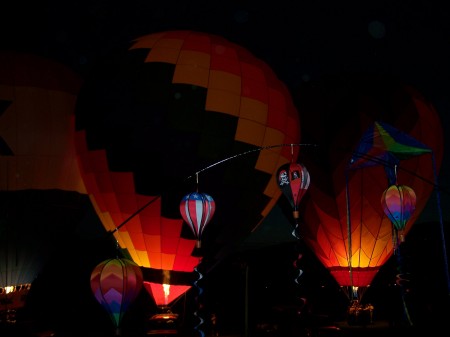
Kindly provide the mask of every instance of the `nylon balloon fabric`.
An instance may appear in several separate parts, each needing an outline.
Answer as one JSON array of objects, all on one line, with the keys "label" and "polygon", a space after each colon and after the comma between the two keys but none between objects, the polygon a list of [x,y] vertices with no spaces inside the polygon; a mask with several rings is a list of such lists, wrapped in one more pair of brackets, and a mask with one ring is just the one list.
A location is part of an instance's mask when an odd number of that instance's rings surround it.
[{"label": "nylon balloon fabric", "polygon": [[308,171],[305,167],[298,163],[290,163],[282,165],[278,170],[277,173],[278,184],[280,189],[288,200],[291,206],[294,213],[294,218],[297,219],[298,217],[298,211],[300,203],[308,188],[310,183],[310,176]]},{"label": "nylon balloon fabric", "polygon": [[0,311],[10,312],[24,306],[32,284],[41,272],[59,243],[59,235],[68,235],[61,230],[76,225],[82,215],[83,205],[81,195],[86,192],[79,170],[75,153],[74,140],[73,119],[77,94],[81,84],[81,78],[69,68],[55,61],[31,54],[11,51],[0,51],[0,299]]},{"label": "nylon balloon fabric", "polygon": [[[156,33],[137,38],[105,55],[93,69],[81,88],[76,107],[76,147],[83,178],[94,206],[105,228],[113,233],[119,244],[139,266],[154,270],[187,272],[191,274],[201,258],[204,265],[213,265],[225,256],[261,222],[276,203],[280,195],[275,176],[277,168],[298,155],[298,148],[291,154],[290,147],[275,147],[259,152],[261,147],[279,144],[299,143],[300,137],[300,124],[298,114],[288,90],[266,63],[257,58],[244,48],[217,36],[200,32],[179,30]],[[200,189],[213,197],[217,205],[216,214],[202,235],[201,249],[195,249],[196,239],[180,215],[179,204],[183,196],[194,189],[194,183],[187,178],[202,169],[229,157],[246,152],[251,153],[212,167],[198,175]],[[138,215],[127,221],[132,214]]]},{"label": "nylon balloon fabric", "polygon": [[388,188],[384,192],[381,199],[383,210],[397,230],[403,230],[411,217],[415,210],[416,199],[417,199],[415,192],[410,187],[403,185],[393,185]]},{"label": "nylon balloon fabric", "polygon": [[201,237],[204,230],[206,226],[211,220],[214,214],[215,210],[215,204],[214,200],[211,196],[204,193],[194,192],[190,193],[183,197],[180,203],[180,211],[181,215],[184,220],[189,226],[191,230],[197,239],[197,247],[200,247]]},{"label": "nylon balloon fabric", "polygon": [[[317,148],[300,159],[313,177],[307,194],[301,204],[302,238],[341,286],[359,286],[361,293],[370,284],[379,270],[393,254],[392,229],[391,221],[384,213],[380,200],[384,190],[390,186],[391,182],[383,164],[378,161],[360,168],[348,169],[358,144],[369,129],[377,130],[372,126],[389,125],[403,135],[402,139],[413,139],[425,145],[427,150],[415,156],[408,156],[404,151],[412,148],[416,143],[405,146],[397,146],[391,133],[372,140],[371,147],[364,153],[366,162],[380,154],[374,147],[383,139],[387,151],[391,145],[397,153],[393,152],[399,160],[398,183],[411,187],[417,194],[416,209],[404,231],[406,235],[421,213],[434,189],[430,181],[434,181],[433,156],[438,170],[442,161],[443,151],[443,136],[441,124],[436,110],[419,91],[392,76],[368,74],[326,77],[320,81],[303,85],[294,97],[301,112],[302,126],[309,125],[302,130],[303,141],[318,144]],[[372,137],[376,136],[376,132],[372,132]]]},{"label": "nylon balloon fabric", "polygon": [[138,265],[130,260],[122,258],[106,259],[98,264],[91,273],[90,283],[92,292],[96,299],[109,315],[116,329],[120,328],[121,321],[132,303],[138,296],[143,284],[143,277],[142,272]]},{"label": "nylon balloon fabric", "polygon": [[73,122],[76,100],[82,81],[80,77],[70,69],[56,62],[34,55],[24,53],[0,51],[0,190],[8,191],[32,189],[57,189],[86,193],[77,162],[74,145]]}]

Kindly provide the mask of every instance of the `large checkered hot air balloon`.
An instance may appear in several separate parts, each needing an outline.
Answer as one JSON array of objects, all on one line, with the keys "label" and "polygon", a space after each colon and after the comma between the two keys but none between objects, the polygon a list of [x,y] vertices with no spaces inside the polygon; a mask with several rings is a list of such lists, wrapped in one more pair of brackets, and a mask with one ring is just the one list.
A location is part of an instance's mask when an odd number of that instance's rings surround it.
[{"label": "large checkered hot air balloon", "polygon": [[[146,281],[159,285],[160,292],[182,285],[191,285],[193,271],[202,257],[204,270],[224,257],[266,217],[281,195],[275,177],[278,167],[298,156],[298,146],[291,154],[291,148],[282,146],[259,150],[273,145],[298,143],[300,139],[298,114],[287,88],[276,76],[269,66],[245,49],[218,36],[194,31],[168,31],[143,36],[133,40],[121,50],[117,49],[104,57],[86,79],[78,97],[76,112],[76,143],[82,175],[93,204],[105,228],[112,233],[122,249],[142,268]],[[196,248],[197,239],[182,219],[179,208],[180,199],[196,185],[188,177],[212,165],[200,173],[200,190],[207,190],[220,207],[202,235],[201,249]],[[213,164],[233,156],[238,157],[217,165]],[[167,299],[171,296],[156,296]]]}]

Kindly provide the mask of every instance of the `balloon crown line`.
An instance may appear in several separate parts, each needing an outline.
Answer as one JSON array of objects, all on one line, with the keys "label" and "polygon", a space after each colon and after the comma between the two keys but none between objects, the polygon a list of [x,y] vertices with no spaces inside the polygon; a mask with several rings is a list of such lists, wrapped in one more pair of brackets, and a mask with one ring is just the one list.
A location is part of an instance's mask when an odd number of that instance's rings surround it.
[{"label": "balloon crown line", "polygon": [[[227,157],[205,167],[197,171],[193,174],[185,178],[184,181],[186,181],[195,178],[198,185],[198,175],[214,167],[234,159],[253,153],[280,147],[291,147],[291,153],[293,157],[293,147],[299,147],[304,146],[317,147],[317,144],[297,143],[286,143],[282,144],[279,144],[261,147],[259,147]],[[118,226],[113,230],[108,232],[108,235],[118,231],[122,227],[142,211],[147,207],[160,198],[161,193],[153,198],[137,210],[126,219]]]}]

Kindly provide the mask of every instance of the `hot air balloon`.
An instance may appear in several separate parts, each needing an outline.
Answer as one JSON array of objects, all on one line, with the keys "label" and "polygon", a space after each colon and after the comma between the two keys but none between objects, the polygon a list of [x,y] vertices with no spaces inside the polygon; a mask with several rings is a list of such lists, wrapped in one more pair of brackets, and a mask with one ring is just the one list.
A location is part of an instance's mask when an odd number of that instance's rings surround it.
[{"label": "hot air balloon", "polygon": [[108,313],[116,329],[116,335],[120,335],[120,329],[122,320],[130,306],[134,302],[138,296],[142,287],[143,281],[143,276],[140,267],[132,261],[125,258],[112,258],[103,261],[95,267],[91,274],[90,283],[92,292],[97,300]]},{"label": "hot air balloon", "polygon": [[300,203],[309,186],[310,182],[310,176],[308,171],[305,166],[298,163],[290,163],[282,165],[277,172],[278,185],[281,190],[285,196],[288,200],[292,208],[293,213],[293,217],[296,222],[296,227],[295,231],[298,230],[299,208]]},{"label": "hot air balloon", "polygon": [[[404,241],[404,236],[403,231],[415,210],[416,200],[416,195],[413,189],[408,186],[394,184],[387,188],[383,193],[381,198],[381,202],[384,212],[391,222],[394,228],[394,247],[397,247],[400,242]],[[398,234],[400,231],[400,237]]]},{"label": "hot air balloon", "polygon": [[[277,179],[279,187],[289,202],[295,222],[295,227],[291,234],[296,238],[299,239],[298,231],[299,223],[299,205],[310,184],[310,176],[308,170],[302,164],[292,162],[282,165],[277,172]],[[294,263],[294,267],[298,270],[294,281],[299,285],[299,279],[303,272],[299,265],[302,258],[303,254],[299,253]]]},{"label": "hot air balloon", "polygon": [[180,203],[180,212],[183,219],[189,226],[197,240],[197,248],[200,248],[201,244],[201,237],[204,230],[206,226],[211,220],[214,214],[215,210],[215,203],[213,198],[209,195],[205,193],[194,192],[188,194],[183,197]]},{"label": "hot air balloon", "polygon": [[[375,146],[367,153],[356,153],[358,158],[374,164],[349,170],[358,144],[365,135],[373,140],[380,140],[375,131],[370,134],[368,130],[384,132],[382,125],[390,125],[400,133],[426,145],[428,150],[421,155],[409,156],[404,151],[398,174],[398,184],[410,186],[417,194],[416,208],[404,231],[406,235],[423,210],[434,188],[429,182],[436,177],[431,154],[435,156],[435,166],[439,169],[443,153],[443,138],[441,125],[436,110],[417,90],[390,76],[377,76],[368,74],[325,79],[321,82],[303,86],[298,92],[297,105],[301,112],[302,124],[311,126],[302,130],[303,141],[318,144],[314,150],[300,158],[315,178],[301,204],[302,227],[301,232],[303,239],[349,297],[361,300],[364,293],[380,269],[393,254],[392,225],[380,204],[381,194],[392,184],[383,164],[366,158],[377,158],[376,154],[389,155]],[[415,144],[402,144],[393,140],[390,144],[399,149],[413,148]]]},{"label": "hot air balloon", "polygon": [[391,222],[393,227],[393,232],[394,252],[397,256],[397,276],[396,284],[400,286],[402,290],[402,300],[405,316],[408,320],[409,324],[412,325],[411,317],[409,311],[406,300],[406,284],[409,283],[408,272],[403,262],[403,258],[399,256],[401,255],[400,249],[401,245],[404,241],[404,230],[415,209],[416,201],[416,195],[413,189],[405,185],[401,185],[393,184],[384,191],[381,198],[381,202],[384,212]]},{"label": "hot air balloon", "polygon": [[70,69],[51,60],[25,53],[2,51],[0,55],[0,257],[0,311],[11,311],[19,309],[25,305],[31,285],[42,270],[62,228],[68,228],[74,225],[73,221],[81,216],[84,203],[81,196],[85,191],[78,167],[73,138],[73,117],[77,92],[81,84],[80,77]]},{"label": "hot air balloon", "polygon": [[[180,212],[184,220],[189,226],[197,240],[197,248],[201,248],[201,240],[202,234],[205,228],[210,222],[215,212],[216,205],[213,198],[209,195],[205,193],[201,193],[195,192],[189,193],[183,197],[180,203]],[[194,269],[198,274],[198,279],[193,284],[198,288],[197,305],[199,309],[203,306],[200,301],[200,296],[203,292],[203,288],[199,285],[199,281],[204,277],[197,267]],[[194,327],[203,336],[204,334],[200,327],[204,321],[196,310],[193,314],[199,318],[199,324]],[[198,184],[198,177],[197,182]]]},{"label": "hot air balloon", "polygon": [[[202,257],[204,271],[213,266],[237,246],[246,235],[265,218],[281,194],[275,178],[277,168],[298,155],[298,148],[291,154],[290,148],[281,146],[259,151],[260,148],[277,144],[296,144],[300,139],[298,112],[286,87],[268,66],[245,49],[218,36],[194,31],[166,31],[136,38],[121,50],[116,50],[105,56],[86,78],[77,100],[76,113],[76,147],[83,178],[92,202],[105,228],[112,233],[122,249],[142,268],[146,281],[162,285],[191,285],[192,273]],[[197,238],[183,222],[179,208],[181,198],[192,189],[192,182],[186,178],[201,170],[201,183],[221,206],[203,234],[201,249],[196,248]],[[214,165],[222,160],[234,156],[238,158]]]},{"label": "hot air balloon", "polygon": [[0,52],[0,191],[11,191],[33,189],[43,190],[48,189],[58,189],[86,193],[80,174],[75,153],[73,134],[73,118],[77,93],[81,85],[81,79],[77,74],[68,68],[55,62],[33,55],[14,52]]}]

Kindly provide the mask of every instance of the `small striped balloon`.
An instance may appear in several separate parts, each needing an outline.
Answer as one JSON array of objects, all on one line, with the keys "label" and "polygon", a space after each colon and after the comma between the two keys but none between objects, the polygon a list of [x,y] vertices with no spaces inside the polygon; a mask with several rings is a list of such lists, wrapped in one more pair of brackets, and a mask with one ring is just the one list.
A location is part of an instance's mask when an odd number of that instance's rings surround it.
[{"label": "small striped balloon", "polygon": [[215,202],[211,196],[204,193],[194,192],[186,195],[182,198],[180,205],[180,212],[183,219],[187,223],[194,234],[197,240],[197,248],[200,248],[201,244],[201,237],[205,227],[211,220],[214,214],[215,210]]}]

